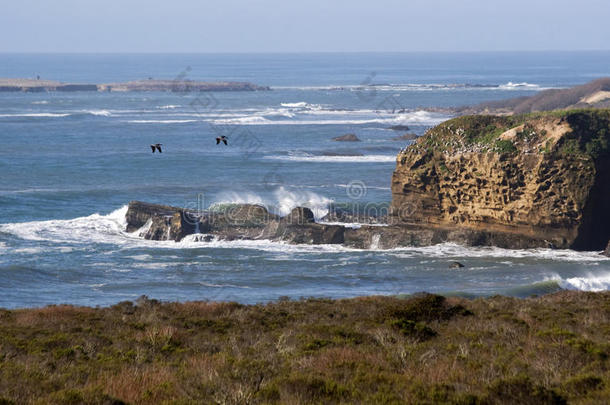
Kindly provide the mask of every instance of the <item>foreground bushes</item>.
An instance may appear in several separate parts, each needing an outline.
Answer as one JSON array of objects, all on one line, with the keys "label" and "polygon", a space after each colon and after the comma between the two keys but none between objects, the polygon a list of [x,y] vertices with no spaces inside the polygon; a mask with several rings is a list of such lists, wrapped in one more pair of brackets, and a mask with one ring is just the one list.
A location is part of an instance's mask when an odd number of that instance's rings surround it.
[{"label": "foreground bushes", "polygon": [[105,309],[62,306],[10,311],[0,310],[0,404],[96,404],[297,403],[438,403],[471,404],[517,403],[521,404],[610,403],[610,293],[561,293],[524,300],[496,296],[472,301],[424,294],[409,298],[371,297],[342,300],[312,299],[248,306],[232,303],[164,303],[140,298],[137,304],[126,302]]}]

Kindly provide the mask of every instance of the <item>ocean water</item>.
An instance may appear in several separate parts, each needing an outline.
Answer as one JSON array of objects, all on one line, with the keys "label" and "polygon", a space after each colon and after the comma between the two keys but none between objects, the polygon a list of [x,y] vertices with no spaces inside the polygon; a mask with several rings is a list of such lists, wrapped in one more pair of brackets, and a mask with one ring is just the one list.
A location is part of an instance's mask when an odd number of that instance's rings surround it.
[{"label": "ocean water", "polygon": [[[516,251],[493,248],[468,248],[450,244],[421,248],[355,250],[334,246],[307,246],[258,241],[196,243],[188,238],[180,243],[147,241],[125,232],[124,213],[130,199],[204,209],[216,204],[236,202],[262,203],[281,215],[298,205],[310,206],[321,219],[333,203],[385,208],[391,199],[390,182],[397,152],[410,142],[391,139],[406,132],[387,129],[393,125],[407,125],[417,134],[450,117],[433,107],[449,107],[532,94],[543,89],[568,87],[610,74],[610,52],[583,52],[579,53],[351,54],[238,55],[44,55],[0,54],[0,77],[33,77],[83,83],[100,83],[150,78],[185,80],[238,80],[272,87],[271,92],[159,93],[0,93],[0,308],[30,307],[50,304],[107,305],[145,295],[164,300],[232,300],[247,303],[265,302],[283,297],[346,297],[374,294],[406,294],[421,291],[472,296],[498,294],[525,296],[566,289],[606,290],[610,284],[610,260],[594,252],[539,250]],[[354,132],[363,142],[333,142],[331,138]],[[150,143],[163,143],[163,154],[151,154]],[[214,144],[217,135],[228,135],[229,146]],[[449,262],[458,260],[467,267],[449,270]]]}]

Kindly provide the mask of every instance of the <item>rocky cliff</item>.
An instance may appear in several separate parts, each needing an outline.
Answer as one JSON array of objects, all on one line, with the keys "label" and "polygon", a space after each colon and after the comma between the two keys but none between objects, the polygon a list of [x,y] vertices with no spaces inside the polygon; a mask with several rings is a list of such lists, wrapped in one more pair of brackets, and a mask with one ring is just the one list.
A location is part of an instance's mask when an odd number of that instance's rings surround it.
[{"label": "rocky cliff", "polygon": [[466,116],[447,121],[430,130],[413,144],[399,153],[392,179],[392,215],[399,224],[437,229],[470,230],[489,238],[472,244],[492,244],[507,247],[551,247],[585,250],[604,250],[610,237],[610,110],[575,110],[510,116]]}]

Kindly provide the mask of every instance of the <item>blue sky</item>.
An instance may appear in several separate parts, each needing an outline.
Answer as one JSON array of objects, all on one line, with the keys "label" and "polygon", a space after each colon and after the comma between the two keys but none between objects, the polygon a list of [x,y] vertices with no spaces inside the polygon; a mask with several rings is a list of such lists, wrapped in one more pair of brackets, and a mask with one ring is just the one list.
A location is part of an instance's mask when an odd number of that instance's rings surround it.
[{"label": "blue sky", "polygon": [[3,0],[0,22],[0,52],[278,52],[443,51],[582,50],[610,49],[610,2],[606,0],[402,0],[351,1],[343,0],[199,0],[148,1],[142,0]]}]

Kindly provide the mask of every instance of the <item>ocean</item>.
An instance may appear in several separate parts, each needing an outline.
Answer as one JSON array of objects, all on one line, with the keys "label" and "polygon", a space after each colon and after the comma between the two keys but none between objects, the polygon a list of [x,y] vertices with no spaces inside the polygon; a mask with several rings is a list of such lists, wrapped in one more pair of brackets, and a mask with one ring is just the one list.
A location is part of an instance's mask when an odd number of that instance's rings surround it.
[{"label": "ocean", "polygon": [[[104,306],[145,295],[162,300],[226,300],[248,303],[265,302],[283,297],[348,297],[378,294],[408,294],[421,291],[469,296],[504,294],[522,297],[565,289],[604,291],[610,286],[610,260],[597,253],[562,250],[509,250],[494,248],[471,248],[450,244],[419,248],[357,250],[334,246],[290,245],[268,241],[160,242],[144,240],[125,231],[125,206],[132,200],[204,209],[220,204],[243,202],[264,204],[275,213],[285,214],[296,206],[308,206],[320,220],[332,205],[385,208],[391,200],[390,180],[397,152],[411,142],[392,139],[407,132],[420,134],[451,116],[442,109],[492,100],[531,95],[543,89],[570,87],[610,74],[610,52],[518,53],[190,54],[0,54],[0,77],[32,77],[76,83],[104,83],[152,78],[177,80],[244,81],[271,87],[271,91],[194,93],[190,92],[110,92],[0,93],[0,307],[15,308],[59,304]],[[333,137],[354,133],[362,142],[335,142]],[[163,154],[150,153],[151,143],[163,143]],[[216,145],[216,136],[228,135],[229,145]],[[465,268],[449,269],[451,261],[463,262]],[[390,130],[390,126],[407,125],[408,131]]]}]

